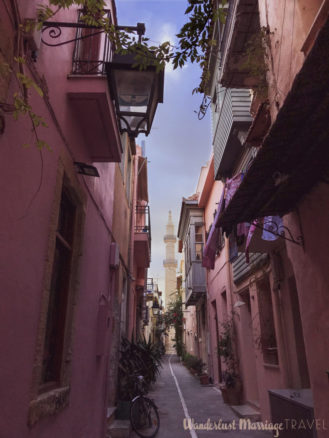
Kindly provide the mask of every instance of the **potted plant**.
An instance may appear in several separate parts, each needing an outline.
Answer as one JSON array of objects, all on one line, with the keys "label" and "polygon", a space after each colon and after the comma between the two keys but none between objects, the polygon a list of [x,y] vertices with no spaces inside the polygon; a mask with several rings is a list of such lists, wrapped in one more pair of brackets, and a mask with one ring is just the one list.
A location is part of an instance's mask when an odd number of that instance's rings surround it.
[{"label": "potted plant", "polygon": [[233,324],[233,320],[229,320],[222,324],[222,328],[218,345],[218,355],[222,360],[226,368],[222,375],[222,382],[220,385],[224,403],[232,405],[238,405],[241,403],[242,389],[242,383],[237,371],[238,367],[237,359],[236,361],[235,357],[233,343],[233,332],[234,328]]},{"label": "potted plant", "polygon": [[209,378],[209,376],[207,370],[205,370],[200,374],[199,378],[200,380],[200,384],[203,385],[208,385],[210,383]]},{"label": "potted plant", "polygon": [[192,374],[198,376],[205,382],[209,377],[207,373],[204,370],[205,365],[201,359],[186,352],[184,352],[183,359],[183,361],[184,365],[188,368],[191,373]]},{"label": "potted plant", "polygon": [[231,405],[237,405],[241,404],[242,386],[241,381],[239,377],[235,372],[229,371],[224,371],[222,376],[223,380],[220,386],[224,403]]}]

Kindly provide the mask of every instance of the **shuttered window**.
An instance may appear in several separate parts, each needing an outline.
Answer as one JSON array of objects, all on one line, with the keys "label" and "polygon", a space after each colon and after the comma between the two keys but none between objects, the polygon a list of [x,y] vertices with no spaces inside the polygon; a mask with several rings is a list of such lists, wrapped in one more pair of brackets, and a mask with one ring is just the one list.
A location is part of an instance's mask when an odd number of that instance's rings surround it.
[{"label": "shuttered window", "polygon": [[42,367],[41,384],[47,389],[58,386],[60,382],[63,357],[63,353],[69,292],[72,255],[74,240],[74,235],[76,208],[70,197],[69,192],[64,188],[62,192],[57,230],[56,235],[56,242],[54,259],[52,271],[47,317]]}]

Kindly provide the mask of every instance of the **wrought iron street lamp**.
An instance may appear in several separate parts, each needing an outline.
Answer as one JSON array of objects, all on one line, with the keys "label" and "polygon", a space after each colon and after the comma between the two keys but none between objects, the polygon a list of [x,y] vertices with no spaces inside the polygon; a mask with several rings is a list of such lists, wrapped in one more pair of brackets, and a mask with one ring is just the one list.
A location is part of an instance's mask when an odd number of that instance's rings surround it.
[{"label": "wrought iron street lamp", "polygon": [[136,138],[140,133],[149,134],[158,103],[163,103],[164,71],[157,72],[150,51],[150,63],[145,69],[141,69],[136,58],[136,54],[119,55],[115,54],[111,62],[107,63],[106,68],[111,96],[114,101],[118,120],[121,133],[127,132],[130,138]]},{"label": "wrought iron street lamp", "polygon": [[[108,81],[111,97],[114,101],[119,128],[121,133],[127,132],[131,141],[133,153],[135,153],[135,139],[140,133],[149,134],[158,104],[163,102],[164,75],[164,70],[157,71],[155,60],[153,53],[144,48],[143,51],[138,53],[138,45],[136,45],[136,51],[125,55],[114,54],[110,62],[105,62]],[[49,42],[42,38],[42,42],[48,46],[57,47],[80,40],[92,37],[99,34],[104,33],[104,29],[97,26],[89,25],[80,21],[76,23],[47,21],[43,23],[42,34],[44,36],[48,35]],[[63,28],[67,28],[88,29],[93,30],[90,34],[77,36],[76,38],[58,42],[56,41],[61,37]],[[136,32],[138,35],[138,44],[142,43],[142,37],[145,33],[145,23],[137,23],[137,26],[116,26],[117,31]],[[146,56],[147,66],[140,67],[141,62]]]}]

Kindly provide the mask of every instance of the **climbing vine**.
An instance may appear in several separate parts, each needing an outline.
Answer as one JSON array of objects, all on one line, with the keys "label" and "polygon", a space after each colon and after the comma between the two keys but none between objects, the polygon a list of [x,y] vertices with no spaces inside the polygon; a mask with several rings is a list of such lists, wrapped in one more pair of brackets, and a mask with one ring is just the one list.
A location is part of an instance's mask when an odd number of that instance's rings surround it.
[{"label": "climbing vine", "polygon": [[213,28],[216,20],[225,21],[227,0],[188,0],[188,5],[186,10],[187,20],[178,34],[178,47],[173,46],[167,41],[157,46],[149,44],[149,39],[144,37],[139,42],[135,35],[131,34],[124,30],[118,30],[105,13],[106,4],[105,0],[48,0],[48,2],[38,6],[36,21],[30,20],[18,24],[18,34],[14,59],[11,63],[1,57],[0,66],[0,78],[7,83],[9,75],[14,74],[18,85],[18,90],[11,97],[12,103],[0,102],[0,117],[4,113],[12,113],[16,121],[21,116],[28,116],[36,139],[35,145],[39,148],[50,148],[46,141],[39,138],[38,129],[42,127],[47,127],[45,120],[34,112],[30,102],[30,95],[29,90],[33,89],[38,94],[40,98],[44,98],[45,92],[38,82],[28,75],[25,69],[27,58],[22,42],[25,35],[35,30],[41,30],[45,21],[53,19],[59,11],[67,9],[75,5],[80,7],[83,12],[81,19],[85,24],[98,27],[106,33],[112,42],[117,52],[123,54],[134,53],[136,62],[140,69],[145,69],[150,62],[156,65],[158,71],[164,68],[166,64],[172,62],[174,69],[183,67],[187,62],[198,63],[202,70],[200,85],[192,91],[204,94],[210,75],[207,65],[210,49],[215,46],[216,42],[213,38]]},{"label": "climbing vine", "polygon": [[264,101],[267,97],[268,91],[267,74],[268,68],[267,64],[268,55],[265,47],[270,47],[269,36],[271,33],[267,27],[262,27],[258,32],[254,33],[247,43],[245,53],[245,60],[241,67],[241,71],[247,71],[256,81],[255,85],[252,87],[260,98]]}]

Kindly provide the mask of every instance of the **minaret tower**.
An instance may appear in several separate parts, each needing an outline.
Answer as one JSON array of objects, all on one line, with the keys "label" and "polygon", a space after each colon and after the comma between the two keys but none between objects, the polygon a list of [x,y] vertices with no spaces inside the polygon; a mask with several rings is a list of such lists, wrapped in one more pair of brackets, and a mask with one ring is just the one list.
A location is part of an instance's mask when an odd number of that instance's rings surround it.
[{"label": "minaret tower", "polygon": [[[166,257],[163,263],[165,270],[165,308],[166,310],[170,302],[170,301],[174,300],[176,296],[175,294],[177,285],[176,282],[176,275],[177,261],[175,258],[175,249],[176,237],[174,233],[174,224],[173,224],[171,211],[169,211],[168,220],[166,227],[166,233],[164,237],[164,240],[166,248]],[[174,354],[175,350],[173,346],[173,339],[175,335],[174,327],[172,327],[169,332],[169,336],[167,336],[165,341],[166,351],[169,354]]]},{"label": "minaret tower", "polygon": [[164,237],[164,241],[166,246],[166,257],[163,263],[165,270],[165,306],[167,307],[170,301],[175,298],[176,286],[176,277],[177,261],[175,258],[175,249],[176,237],[174,233],[174,225],[172,219],[172,214],[169,210],[168,221],[166,228],[166,233]]}]

